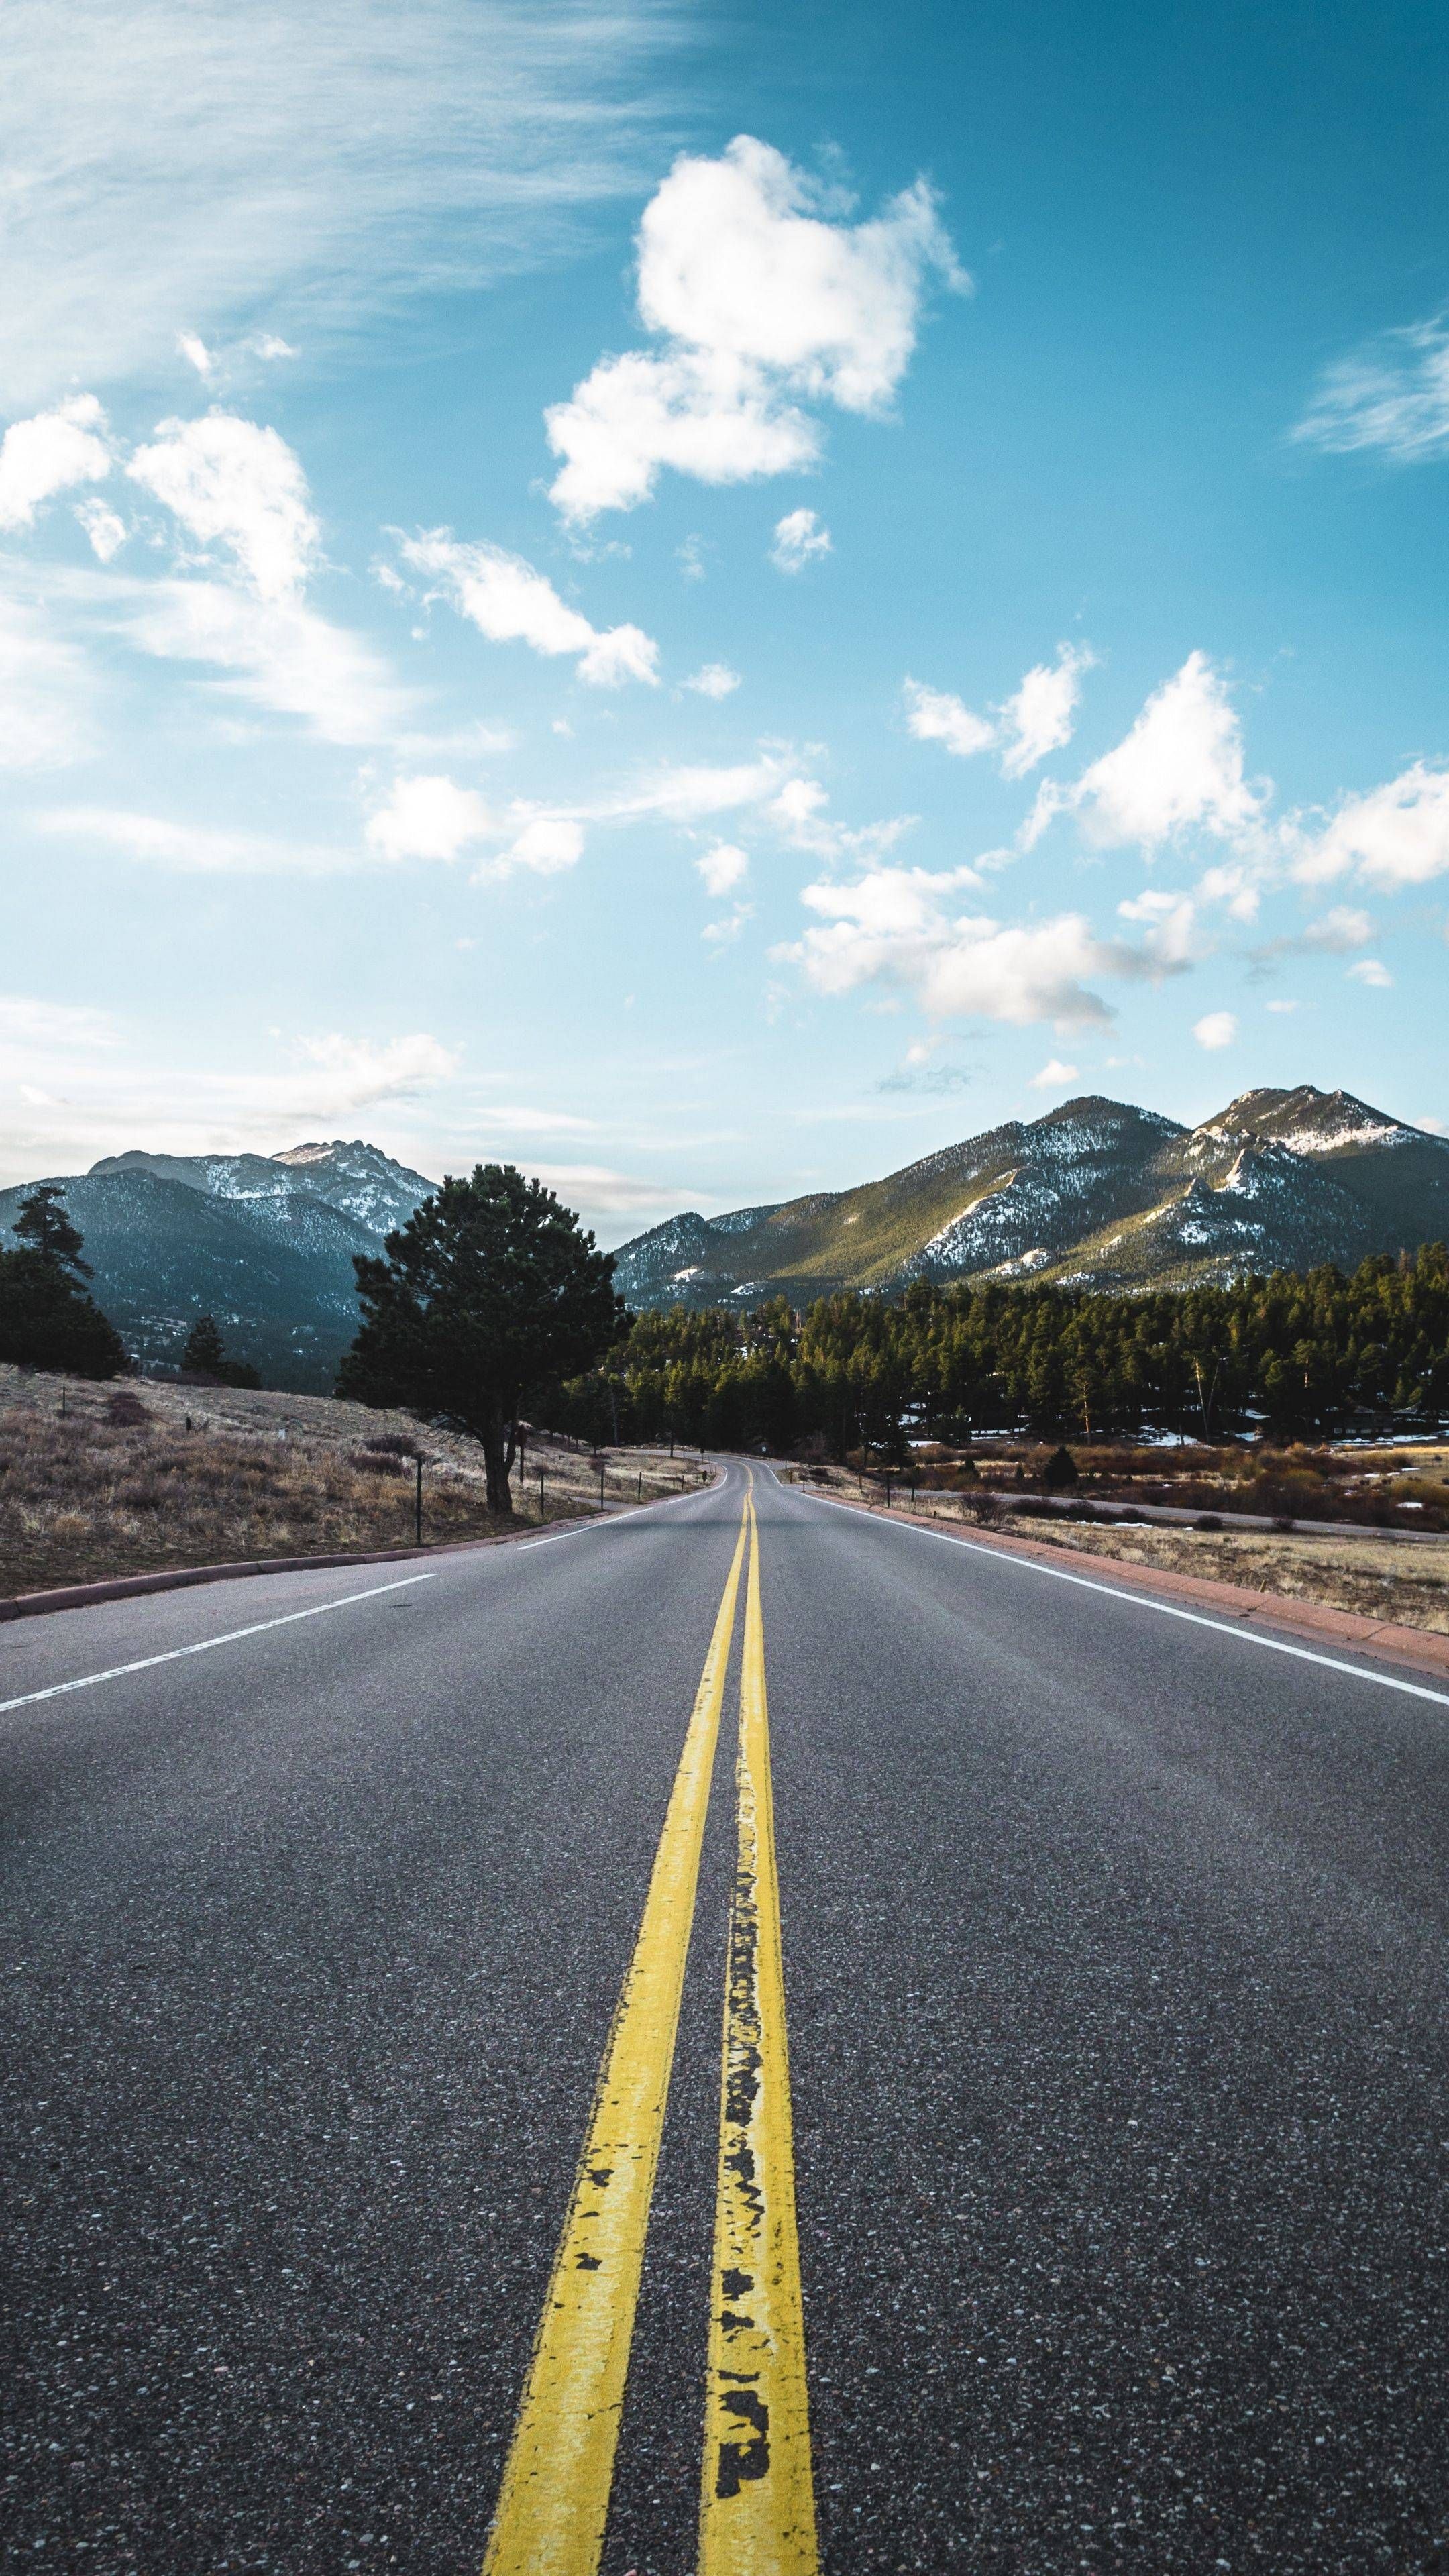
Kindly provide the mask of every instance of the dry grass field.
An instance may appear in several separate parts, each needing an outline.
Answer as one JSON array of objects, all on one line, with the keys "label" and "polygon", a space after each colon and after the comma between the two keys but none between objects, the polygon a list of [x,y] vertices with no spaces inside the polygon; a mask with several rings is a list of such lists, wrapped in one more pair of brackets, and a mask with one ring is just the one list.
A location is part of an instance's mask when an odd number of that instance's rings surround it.
[{"label": "dry grass field", "polygon": [[[1092,1526],[1062,1519],[1022,1518],[1004,1511],[993,1526],[1082,1553],[1129,1562],[1312,1602],[1369,1617],[1449,1634],[1449,1539],[1403,1539],[1386,1533],[1347,1537],[1280,1532],[1205,1531],[1159,1524]],[[917,1516],[973,1525],[970,1497],[922,1492]],[[858,1479],[839,1470],[810,1469],[811,1480],[836,1484],[844,1497],[859,1494]]]},{"label": "dry grass field", "polygon": [[1046,1524],[1034,1519],[1023,1526],[1029,1535],[1077,1550],[1313,1602],[1368,1617],[1449,1634],[1449,1539],[1402,1544],[1389,1537],[1346,1538],[1280,1533],[1206,1532],[1160,1526],[1091,1528],[1075,1523]]},{"label": "dry grass field", "polygon": [[[185,1565],[412,1545],[415,1523],[415,1449],[424,1457],[424,1540],[433,1543],[495,1534],[506,1526],[487,1514],[481,1453],[466,1437],[418,1425],[411,1417],[318,1397],[125,1380],[106,1385],[66,1383],[53,1376],[0,1364],[0,1598],[58,1585]],[[530,1437],[523,1488],[514,1480],[519,1515],[536,1521],[542,1511],[549,1520],[597,1508],[600,1480],[588,1455]],[[676,1491],[695,1472],[682,1461],[614,1452],[607,1463],[606,1494],[612,1504]]]}]

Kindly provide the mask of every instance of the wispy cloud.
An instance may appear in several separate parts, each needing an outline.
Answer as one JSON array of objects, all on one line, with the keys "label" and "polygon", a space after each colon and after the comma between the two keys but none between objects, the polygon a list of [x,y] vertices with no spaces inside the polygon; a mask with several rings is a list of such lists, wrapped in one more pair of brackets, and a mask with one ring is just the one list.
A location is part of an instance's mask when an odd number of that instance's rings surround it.
[{"label": "wispy cloud", "polygon": [[1425,461],[1449,453],[1449,316],[1440,314],[1385,334],[1325,370],[1306,413],[1291,432],[1295,440],[1340,453],[1375,450],[1401,464]]},{"label": "wispy cloud", "polygon": [[0,1002],[0,1072],[19,1090],[23,1112],[7,1120],[4,1162],[19,1177],[40,1169],[83,1168],[98,1155],[137,1145],[176,1152],[273,1150],[308,1130],[419,1100],[444,1086],[459,1068],[459,1052],[425,1031],[385,1039],[331,1031],[278,1045],[280,1062],[213,1068],[189,1060],[183,1082],[174,1067],[138,1058],[114,1024],[45,1003],[21,1003],[13,1025]]},{"label": "wispy cloud", "polygon": [[303,840],[185,822],[137,811],[99,806],[72,806],[40,812],[31,817],[32,827],[55,839],[100,847],[137,862],[190,874],[329,874],[356,864],[356,853],[346,848],[315,844]]},{"label": "wispy cloud", "polygon": [[669,105],[658,67],[686,30],[660,0],[565,0],[543,13],[519,0],[322,0],[241,9],[210,0],[9,0],[0,102],[0,159],[6,171],[6,257],[0,273],[0,407],[15,410],[84,382],[171,372],[181,331],[207,345],[239,326],[258,337],[315,337],[418,291],[456,290],[550,257],[576,240],[586,209],[643,185]]},{"label": "wispy cloud", "polygon": [[0,770],[32,770],[63,767],[93,748],[94,678],[80,649],[55,633],[42,611],[27,602],[0,596]]}]

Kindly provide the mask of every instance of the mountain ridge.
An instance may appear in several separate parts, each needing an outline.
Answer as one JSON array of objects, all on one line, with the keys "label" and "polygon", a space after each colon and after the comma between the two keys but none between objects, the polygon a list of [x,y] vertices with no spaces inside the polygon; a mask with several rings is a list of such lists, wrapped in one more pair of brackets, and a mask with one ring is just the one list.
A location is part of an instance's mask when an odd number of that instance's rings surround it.
[{"label": "mountain ridge", "polygon": [[[214,1313],[232,1357],[250,1360],[271,1386],[303,1392],[330,1391],[339,1360],[358,1327],[353,1258],[377,1253],[385,1236],[403,1222],[436,1184],[361,1140],[299,1145],[271,1157],[254,1154],[175,1156],[137,1150],[101,1158],[83,1175],[58,1176],[94,1271],[93,1293],[144,1368],[173,1367],[198,1313]],[[0,1241],[10,1241],[25,1187],[0,1191]]]},{"label": "mountain ridge", "polygon": [[686,1210],[618,1247],[615,1282],[632,1305],[743,1303],[781,1292],[795,1304],[845,1288],[898,1293],[915,1279],[1046,1278],[1103,1288],[1187,1287],[1252,1269],[1305,1268],[1449,1236],[1449,1141],[1395,1120],[1349,1093],[1301,1087],[1247,1091],[1196,1128],[1100,1095],[1082,1095],[1032,1121],[1015,1120],[927,1155],[876,1182],[710,1217]]}]

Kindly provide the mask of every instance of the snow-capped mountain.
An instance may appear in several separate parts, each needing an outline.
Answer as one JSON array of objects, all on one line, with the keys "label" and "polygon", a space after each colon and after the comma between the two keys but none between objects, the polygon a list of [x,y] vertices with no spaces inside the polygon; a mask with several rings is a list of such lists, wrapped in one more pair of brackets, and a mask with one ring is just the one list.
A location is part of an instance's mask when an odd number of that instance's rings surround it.
[{"label": "snow-capped mountain", "polygon": [[[374,1253],[436,1185],[362,1141],[305,1144],[275,1156],[171,1156],[137,1151],[101,1159],[84,1175],[64,1176],[67,1206],[85,1238],[85,1256],[94,1269],[93,1293],[145,1366],[173,1364],[198,1313],[214,1313],[233,1356],[254,1361],[268,1384],[318,1392],[330,1388],[338,1360],[357,1327],[354,1255]],[[0,1241],[8,1241],[24,1190],[0,1192]]]},{"label": "snow-capped mountain", "polygon": [[1393,1119],[1345,1093],[1302,1088],[1248,1092],[1196,1129],[1103,1097],[1078,1098],[1032,1122],[1009,1122],[861,1188],[710,1218],[692,1210],[625,1244],[617,1255],[617,1284],[632,1304],[743,1302],[782,1292],[796,1304],[842,1287],[896,1292],[914,1278],[1052,1278],[1105,1287],[1183,1286],[1252,1269],[1303,1268],[1449,1237],[1449,1142]]}]

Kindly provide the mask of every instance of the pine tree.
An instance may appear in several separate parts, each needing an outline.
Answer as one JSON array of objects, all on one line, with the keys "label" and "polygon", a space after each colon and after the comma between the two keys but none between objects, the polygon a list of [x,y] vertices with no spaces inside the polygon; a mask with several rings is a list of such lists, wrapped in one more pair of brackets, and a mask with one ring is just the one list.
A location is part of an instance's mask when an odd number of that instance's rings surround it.
[{"label": "pine tree", "polygon": [[47,1182],[33,1186],[24,1199],[13,1230],[19,1242],[76,1279],[88,1279],[93,1275],[90,1266],[81,1257],[83,1238],[66,1210],[63,1184]]},{"label": "pine tree", "polygon": [[206,1380],[238,1388],[257,1389],[261,1382],[258,1372],[249,1363],[228,1359],[220,1331],[213,1316],[206,1314],[197,1318],[191,1329],[180,1363],[182,1376]]},{"label": "pine tree", "polygon": [[469,1180],[449,1178],[385,1244],[386,1259],[354,1259],[364,1321],[339,1373],[337,1392],[374,1405],[405,1405],[431,1418],[452,1421],[478,1439],[483,1449],[489,1510],[507,1514],[519,1415],[543,1389],[602,1360],[617,1338],[626,1311],[612,1288],[613,1264],[552,1192],[511,1166],[478,1165]]},{"label": "pine tree", "polygon": [[220,1379],[226,1355],[222,1336],[213,1316],[205,1314],[198,1317],[191,1329],[181,1357],[181,1371],[185,1375]]}]

